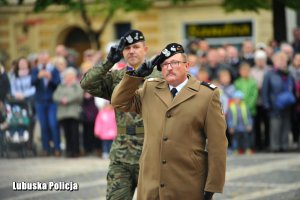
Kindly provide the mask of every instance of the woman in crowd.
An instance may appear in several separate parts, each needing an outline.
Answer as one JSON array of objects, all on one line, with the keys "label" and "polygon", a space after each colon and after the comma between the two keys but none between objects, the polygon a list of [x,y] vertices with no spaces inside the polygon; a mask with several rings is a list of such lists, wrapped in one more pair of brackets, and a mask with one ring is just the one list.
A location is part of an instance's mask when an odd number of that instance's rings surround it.
[{"label": "woman in crowd", "polygon": [[274,152],[284,151],[288,151],[289,143],[288,136],[291,129],[291,112],[292,106],[295,102],[294,89],[295,89],[294,82],[292,77],[288,71],[288,58],[285,53],[281,52],[277,52],[273,57],[273,62],[274,64],[273,69],[268,71],[265,76],[263,82],[262,92],[263,96],[263,105],[268,111],[270,119],[270,150]]},{"label": "woman in crowd", "polygon": [[73,68],[67,68],[63,74],[63,81],[58,87],[54,93],[53,98],[58,105],[57,120],[58,118],[60,124],[64,131],[66,144],[66,157],[77,157],[80,155],[79,140],[79,118],[81,109],[81,105],[83,96],[83,91],[80,86],[77,80],[77,71]]},{"label": "woman in crowd", "polygon": [[22,57],[21,58],[17,60],[17,63],[13,73],[13,75],[10,80],[11,88],[11,94],[13,98],[17,100],[26,102],[28,106],[28,110],[30,119],[29,132],[29,145],[31,146],[33,142],[33,136],[35,123],[34,110],[34,97],[36,90],[36,88],[32,85],[31,84],[31,69],[29,63],[29,62],[26,58]]}]

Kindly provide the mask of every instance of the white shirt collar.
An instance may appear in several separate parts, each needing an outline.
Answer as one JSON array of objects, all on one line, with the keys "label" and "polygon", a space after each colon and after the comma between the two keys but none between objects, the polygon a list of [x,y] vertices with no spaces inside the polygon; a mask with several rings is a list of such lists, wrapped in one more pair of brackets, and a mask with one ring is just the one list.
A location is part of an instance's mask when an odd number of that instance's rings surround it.
[{"label": "white shirt collar", "polygon": [[[186,78],[185,81],[184,81],[176,87],[175,87],[177,90],[178,91],[176,95],[178,94],[183,87],[187,84],[188,80],[188,78]],[[169,85],[169,89],[172,90],[174,87],[171,85]]]}]

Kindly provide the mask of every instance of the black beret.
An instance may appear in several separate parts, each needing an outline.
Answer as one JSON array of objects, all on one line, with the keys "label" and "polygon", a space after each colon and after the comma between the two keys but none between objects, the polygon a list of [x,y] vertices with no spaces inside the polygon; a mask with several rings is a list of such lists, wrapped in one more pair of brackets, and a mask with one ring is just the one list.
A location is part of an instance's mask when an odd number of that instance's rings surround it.
[{"label": "black beret", "polygon": [[138,30],[131,30],[128,32],[123,36],[125,39],[126,40],[125,45],[126,46],[142,41],[145,41],[145,38],[142,32]]},{"label": "black beret", "polygon": [[[178,53],[184,53],[184,49],[183,46],[177,43],[171,43],[169,44],[161,51],[160,56],[160,63],[162,63],[167,59],[172,56]],[[161,70],[161,68],[159,64],[157,67],[158,70]]]}]

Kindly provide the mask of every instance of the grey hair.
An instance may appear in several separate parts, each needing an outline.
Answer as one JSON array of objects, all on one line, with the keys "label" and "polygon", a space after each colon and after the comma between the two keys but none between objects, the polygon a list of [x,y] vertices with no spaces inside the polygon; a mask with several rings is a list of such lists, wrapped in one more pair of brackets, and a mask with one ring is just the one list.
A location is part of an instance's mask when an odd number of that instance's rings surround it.
[{"label": "grey hair", "polygon": [[68,75],[74,75],[76,78],[77,74],[77,72],[73,67],[69,67],[67,68],[63,71],[62,76],[64,77]]}]

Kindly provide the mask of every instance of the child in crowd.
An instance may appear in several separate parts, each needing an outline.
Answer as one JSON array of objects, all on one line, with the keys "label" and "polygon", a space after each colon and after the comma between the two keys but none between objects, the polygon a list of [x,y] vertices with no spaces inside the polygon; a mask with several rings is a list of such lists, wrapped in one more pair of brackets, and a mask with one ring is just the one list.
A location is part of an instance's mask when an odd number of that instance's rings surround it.
[{"label": "child in crowd", "polygon": [[204,68],[200,68],[196,76],[197,80],[206,82],[210,82],[209,78],[209,74],[207,70]]},{"label": "child in crowd", "polygon": [[222,90],[223,90],[224,94],[225,95],[230,99],[232,99],[232,97],[235,91],[235,86],[230,82],[232,82],[232,78],[230,73],[227,69],[223,69],[219,71],[218,76],[219,85]]},{"label": "child in crowd", "polygon": [[243,92],[236,90],[238,91],[235,91],[233,96],[233,100],[230,105],[229,110],[227,117],[227,121],[229,132],[232,136],[231,147],[233,151],[234,154],[241,154],[245,152],[248,154],[252,154],[253,153],[250,147],[251,145],[251,136],[253,121],[248,108],[247,107],[246,103],[244,101],[244,96]]},{"label": "child in crowd", "polygon": [[27,142],[29,138],[29,133],[28,131],[30,123],[30,119],[27,110],[18,105],[8,105],[7,108],[7,117],[8,125],[6,133],[6,138],[11,141],[15,143],[23,142]]},{"label": "child in crowd", "polygon": [[256,113],[256,105],[258,94],[258,88],[256,82],[253,78],[250,77],[251,67],[248,63],[245,62],[241,64],[239,69],[240,77],[236,80],[234,81],[234,85],[236,89],[242,91],[244,95],[244,100],[246,104],[250,111],[252,117],[254,117]]},{"label": "child in crowd", "polygon": [[113,106],[111,105],[109,101],[106,101],[104,107],[100,109],[96,118],[95,125],[95,136],[101,139],[102,141],[102,158],[107,159],[108,159],[111,146],[114,139],[116,138],[117,134],[117,129],[115,113]]},{"label": "child in crowd", "polygon": [[197,55],[189,54],[188,57],[188,61],[190,64],[190,66],[188,70],[189,74],[193,76],[194,77],[196,77],[199,71],[199,67],[200,68],[198,64],[198,59]]},{"label": "child in crowd", "polygon": [[[236,88],[234,86],[231,82],[232,82],[231,72],[226,69],[223,69],[218,72],[218,79],[217,81],[213,81],[213,83],[219,87],[220,91],[220,98],[222,105],[223,111],[221,112],[224,112],[225,116],[227,115],[229,106]],[[226,131],[226,135],[228,139],[229,143],[229,147],[231,147],[231,136],[228,131],[228,128]]]}]

